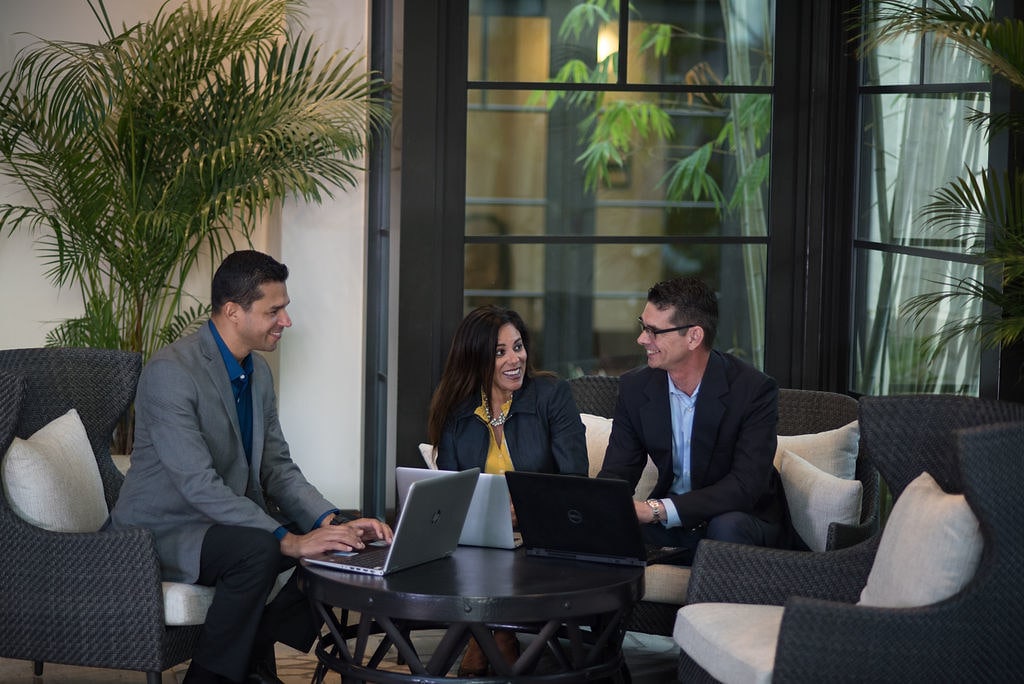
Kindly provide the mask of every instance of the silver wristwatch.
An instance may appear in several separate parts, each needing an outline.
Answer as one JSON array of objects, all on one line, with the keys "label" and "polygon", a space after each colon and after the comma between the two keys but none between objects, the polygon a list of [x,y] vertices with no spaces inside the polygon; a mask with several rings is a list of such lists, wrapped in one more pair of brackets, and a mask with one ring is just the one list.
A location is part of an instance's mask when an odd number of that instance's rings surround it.
[{"label": "silver wristwatch", "polygon": [[649,499],[644,502],[651,508],[653,516],[653,522],[660,523],[663,521],[663,508],[660,500],[656,499]]}]

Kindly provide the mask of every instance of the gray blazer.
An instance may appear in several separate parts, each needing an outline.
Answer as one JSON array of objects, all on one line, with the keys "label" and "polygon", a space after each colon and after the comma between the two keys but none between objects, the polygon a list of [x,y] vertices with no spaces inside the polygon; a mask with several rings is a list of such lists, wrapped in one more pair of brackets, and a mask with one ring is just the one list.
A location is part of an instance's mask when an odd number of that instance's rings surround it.
[{"label": "gray blazer", "polygon": [[290,521],[303,530],[310,530],[320,516],[336,507],[308,482],[292,460],[279,423],[272,376],[264,358],[253,353],[254,370],[251,380],[253,408],[252,468],[246,462],[230,381],[212,333],[204,323],[198,331],[156,352],[141,373],[135,404],[136,428],[132,462],[110,517],[113,527],[140,526],[153,530],[165,580],[194,583],[198,576],[202,542],[207,529],[215,524],[255,527],[271,532]]}]

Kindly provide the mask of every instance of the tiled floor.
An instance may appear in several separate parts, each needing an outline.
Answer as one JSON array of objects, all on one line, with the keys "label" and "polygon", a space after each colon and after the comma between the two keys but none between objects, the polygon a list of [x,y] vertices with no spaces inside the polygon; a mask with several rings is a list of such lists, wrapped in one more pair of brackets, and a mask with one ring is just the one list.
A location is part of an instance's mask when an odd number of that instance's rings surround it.
[{"label": "tiled floor", "polygon": [[[43,677],[33,677],[31,662],[0,659],[0,684],[119,684],[123,683],[144,684],[146,675],[138,672],[105,670],[49,664],[45,665]],[[624,651],[630,671],[633,684],[662,684],[675,681],[675,673],[678,650],[670,638],[647,635],[630,632],[625,636]],[[314,654],[304,654],[279,644],[277,652],[279,677],[287,684],[309,684],[316,661]],[[187,668],[183,665],[163,673],[162,684],[179,684]],[[426,655],[432,647],[432,634],[426,633],[416,641],[419,652]],[[338,684],[341,678],[337,673],[330,673],[325,681],[331,684]]]}]

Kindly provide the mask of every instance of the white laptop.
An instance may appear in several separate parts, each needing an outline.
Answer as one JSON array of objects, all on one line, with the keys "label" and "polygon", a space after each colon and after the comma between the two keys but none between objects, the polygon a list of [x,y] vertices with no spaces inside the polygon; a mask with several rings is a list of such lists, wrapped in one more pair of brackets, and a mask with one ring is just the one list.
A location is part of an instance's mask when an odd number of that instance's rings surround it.
[{"label": "white laptop", "polygon": [[[480,473],[463,529],[458,543],[463,545],[510,549],[517,548],[521,543],[521,536],[513,530],[511,516],[511,502],[507,485],[504,475]],[[397,467],[396,472],[396,480],[399,510],[403,510],[411,485],[416,482],[437,477],[449,471],[412,467]]]},{"label": "white laptop", "polygon": [[410,486],[405,506],[400,512],[391,545],[369,544],[366,549],[356,552],[329,552],[305,558],[308,562],[341,570],[381,576],[451,555],[457,547],[479,474],[479,468],[459,472],[445,471],[444,476],[418,482]]}]

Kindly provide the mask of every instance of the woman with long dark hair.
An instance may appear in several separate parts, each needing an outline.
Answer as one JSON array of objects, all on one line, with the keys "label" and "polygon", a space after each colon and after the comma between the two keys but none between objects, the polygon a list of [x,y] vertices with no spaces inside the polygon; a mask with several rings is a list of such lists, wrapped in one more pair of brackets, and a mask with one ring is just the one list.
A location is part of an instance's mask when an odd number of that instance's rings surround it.
[{"label": "woman with long dark hair", "polygon": [[530,337],[526,325],[516,311],[486,304],[475,309],[466,316],[455,333],[442,377],[432,398],[428,423],[428,438],[437,448],[437,464],[440,469],[457,470],[480,467],[482,472],[498,473],[514,469],[528,471],[586,475],[588,471],[585,430],[567,383],[548,372],[534,370],[529,362]]},{"label": "woman with long dark hair", "polygon": [[[464,470],[475,466],[487,473],[502,473],[511,469],[587,476],[588,464],[584,427],[567,383],[548,372],[535,372],[528,360],[530,341],[526,325],[515,311],[491,305],[477,307],[464,318],[454,336],[441,380],[432,398],[428,423],[428,437],[437,448],[437,467],[446,470]],[[479,676],[488,673],[488,661],[476,640],[472,638],[460,665],[459,676]],[[514,632],[497,629],[494,636],[504,657],[512,663],[519,655],[519,645]]]}]

